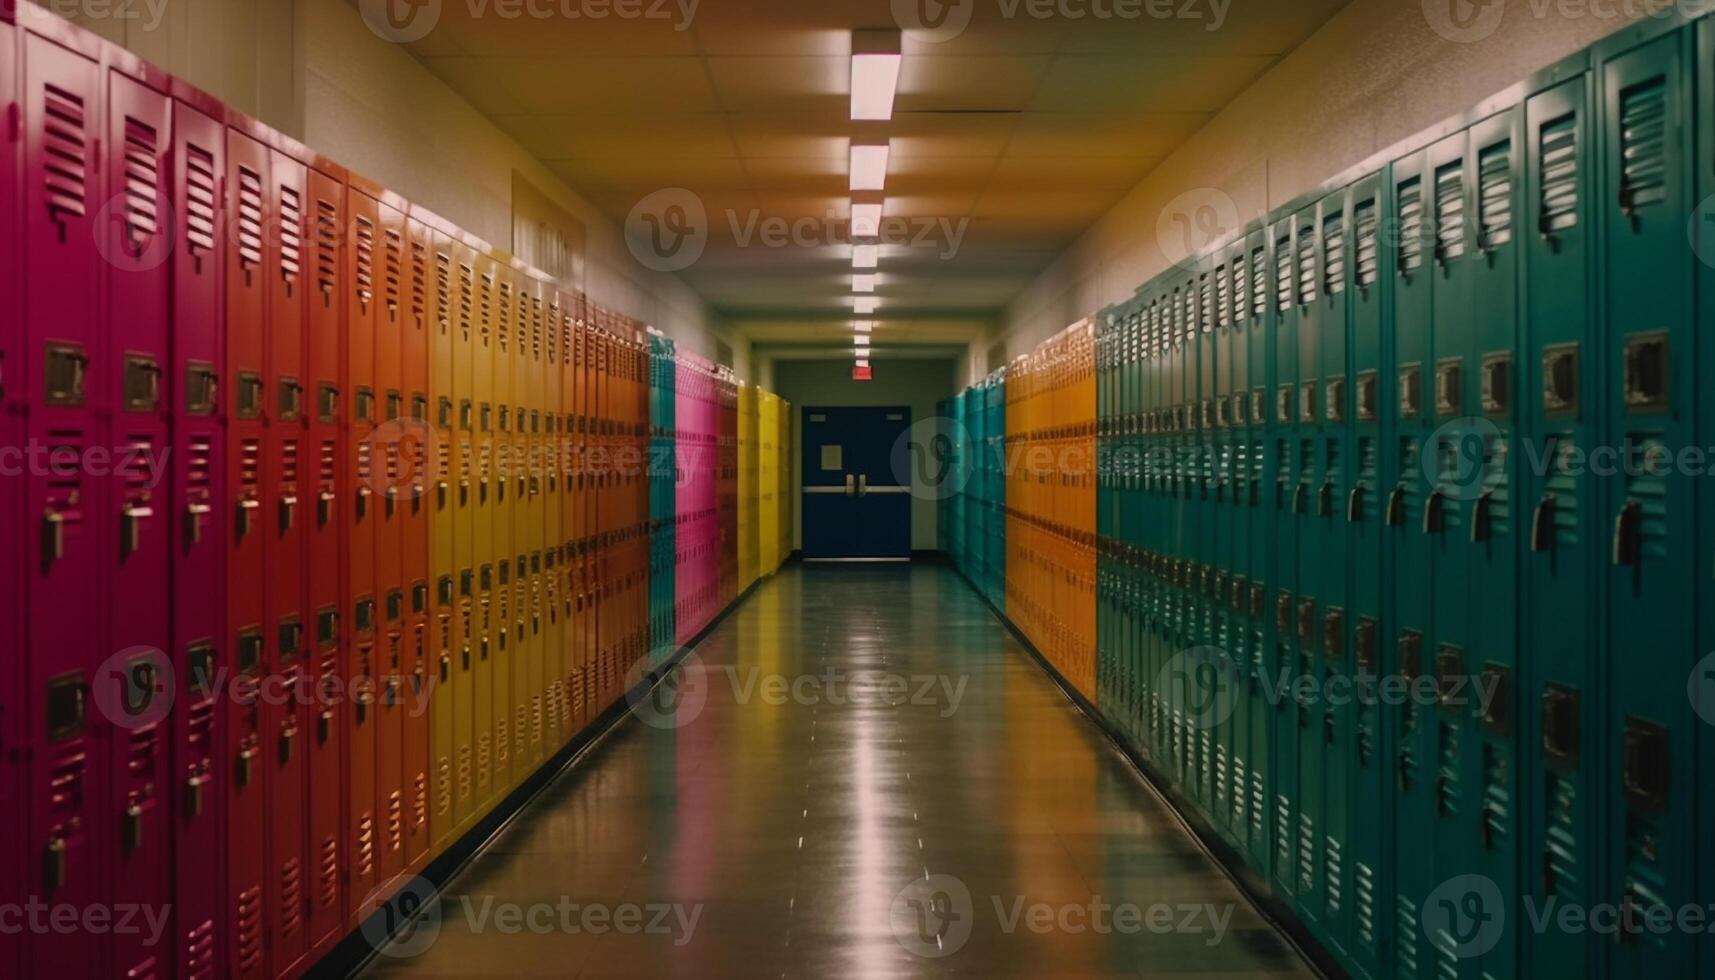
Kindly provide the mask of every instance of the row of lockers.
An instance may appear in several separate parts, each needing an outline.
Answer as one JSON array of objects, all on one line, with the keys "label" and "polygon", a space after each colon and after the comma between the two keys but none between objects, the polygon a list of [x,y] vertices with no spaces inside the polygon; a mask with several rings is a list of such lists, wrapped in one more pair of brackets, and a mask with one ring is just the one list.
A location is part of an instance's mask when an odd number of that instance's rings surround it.
[{"label": "row of lockers", "polygon": [[[622,697],[633,665],[653,646],[651,586],[694,576],[706,624],[736,578],[736,451],[729,381],[705,363],[646,345],[643,325],[588,302],[422,209],[34,7],[0,19],[0,104],[11,105],[15,138],[0,145],[1,363],[9,364],[0,444],[23,449],[24,474],[0,482],[0,537],[11,543],[0,586],[19,599],[0,612],[0,635],[26,654],[0,666],[0,807],[18,818],[0,853],[0,894],[8,904],[169,910],[168,934],[50,930],[0,933],[0,975],[274,977],[302,975],[408,874],[422,870]],[[680,458],[665,502],[654,494],[650,452],[683,428],[699,451]],[[655,541],[667,529],[682,534],[676,568],[652,576]],[[655,378],[674,375],[676,419],[661,427]]]},{"label": "row of lockers", "polygon": [[938,405],[939,416],[948,426],[946,470],[938,484],[939,547],[987,600],[1001,608],[1005,603],[1005,479],[1004,475],[1005,395],[1005,369]]},{"label": "row of lockers", "polygon": [[790,405],[772,393],[759,388],[740,388],[738,444],[740,448],[739,517],[739,571],[737,589],[741,594],[760,578],[774,573],[791,552],[792,516],[790,491],[784,482],[792,471],[790,459],[790,433],[783,428],[790,423]]},{"label": "row of lockers", "polygon": [[[1715,566],[1715,488],[1702,467],[1715,431],[1715,401],[1700,390],[1715,371],[1704,327],[1715,322],[1715,244],[1707,214],[1715,191],[1715,26],[1659,18],[1619,33],[1252,224],[1098,316],[1093,394],[1076,390],[1076,368],[1038,370],[1035,388],[1014,394],[1027,366],[1054,359],[1046,345],[1007,372],[1006,446],[1078,438],[1080,419],[1096,424],[1095,486],[1086,490],[1078,454],[1059,454],[1047,475],[1026,456],[1007,455],[1007,613],[1073,686],[1088,692],[1084,656],[1094,657],[1094,705],[1346,971],[1366,977],[1683,976],[1715,974],[1715,946],[1684,918],[1715,896],[1715,809],[1698,792],[1715,784],[1715,695],[1701,659],[1715,644],[1708,569]],[[1049,613],[1055,584],[1079,590],[1078,523],[1084,505],[1094,508],[1096,607],[1074,626]],[[1075,649],[1084,621],[1093,626],[1093,648]]]}]

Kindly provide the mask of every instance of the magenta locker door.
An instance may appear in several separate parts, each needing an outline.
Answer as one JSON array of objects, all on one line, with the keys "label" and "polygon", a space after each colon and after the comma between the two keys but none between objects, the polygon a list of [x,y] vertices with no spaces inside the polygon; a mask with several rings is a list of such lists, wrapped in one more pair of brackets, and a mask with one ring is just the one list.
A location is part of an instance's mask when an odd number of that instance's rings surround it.
[{"label": "magenta locker door", "polygon": [[[9,258],[0,264],[0,364],[17,365],[21,340],[17,284],[18,263],[10,257],[19,255],[18,218],[21,143],[14,140],[0,144],[0,247]],[[23,663],[16,656],[0,659],[0,812],[22,813],[24,805],[24,773],[20,766],[24,741],[22,699]],[[15,28],[0,22],[0,105],[14,104],[19,63]],[[25,894],[19,835],[10,833],[0,844],[0,895],[15,896]],[[19,541],[18,480],[0,481],[0,540]],[[11,386],[0,386],[0,445],[19,445],[23,442],[18,427],[22,406],[14,402]],[[12,600],[0,608],[0,641],[10,650],[18,650],[26,603]],[[20,563],[28,559],[19,552],[0,558],[0,591],[9,596],[19,596]],[[0,974],[18,975],[21,937],[13,933],[0,933]],[[10,0],[0,0],[5,13],[10,14]]]},{"label": "magenta locker door", "polygon": [[[168,715],[175,692],[169,663],[170,597],[169,487],[164,480],[169,459],[168,412],[162,374],[169,363],[170,287],[171,102],[168,96],[116,71],[110,71],[104,170],[106,185],[98,219],[99,247],[106,262],[108,315],[107,359],[99,374],[110,419],[109,445],[115,454],[105,518],[116,533],[109,601],[102,619],[109,625],[95,699],[102,712],[109,752],[108,839],[102,842],[114,903],[158,908],[170,906],[172,859],[169,791],[172,735]],[[146,933],[115,934],[113,972],[119,976],[145,976],[170,970],[171,947],[152,942]]]},{"label": "magenta locker door", "polygon": [[[34,34],[25,36],[24,346],[26,427],[29,443],[60,459],[77,461],[29,479],[25,534],[28,576],[27,675],[30,803],[25,842],[30,893],[49,903],[82,906],[105,901],[108,881],[98,864],[102,844],[114,832],[103,796],[105,753],[96,732],[89,696],[91,676],[100,659],[99,617],[88,614],[92,592],[99,597],[112,553],[104,526],[104,487],[85,475],[84,457],[103,437],[97,409],[105,385],[87,378],[92,365],[104,365],[98,347],[99,260],[93,226],[100,192],[87,183],[95,174],[101,112],[100,76],[95,62]],[[95,975],[106,951],[90,937],[72,931],[31,935],[25,976]]]},{"label": "magenta locker door", "polygon": [[346,710],[341,638],[342,515],[351,498],[344,476],[340,415],[349,392],[341,387],[343,296],[341,290],[342,246],[345,233],[344,180],[316,168],[307,173],[306,204],[311,224],[311,268],[306,296],[306,381],[309,455],[305,464],[315,467],[311,498],[304,515],[307,538],[306,612],[311,621],[308,671],[312,670],[315,696],[310,707],[306,749],[309,787],[309,858],[312,863],[309,890],[307,943],[313,956],[327,951],[344,932],[341,854],[343,740],[339,713]]},{"label": "magenta locker door", "polygon": [[403,455],[406,428],[402,344],[405,315],[403,291],[405,232],[403,213],[383,203],[378,208],[382,264],[378,287],[380,301],[376,308],[375,381],[381,408],[380,424],[371,438],[371,466],[379,499],[375,552],[376,592],[381,604],[377,690],[377,805],[380,832],[377,879],[384,882],[403,871],[405,822],[403,742],[405,708],[402,675],[405,652],[405,585],[403,577],[403,530],[410,502]]},{"label": "magenta locker door", "polygon": [[305,588],[307,508],[303,505],[314,479],[307,447],[304,346],[305,298],[306,167],[286,154],[274,150],[270,158],[269,205],[273,218],[266,237],[267,349],[265,491],[272,504],[261,520],[266,572],[265,621],[268,626],[262,725],[262,759],[266,769],[268,871],[266,901],[267,929],[271,974],[278,976],[293,972],[307,952],[305,915],[308,805],[305,693],[309,688]]},{"label": "magenta locker door", "polygon": [[228,563],[226,570],[229,653],[225,656],[223,690],[217,693],[227,724],[226,817],[228,832],[226,904],[229,972],[238,977],[257,977],[267,973],[265,936],[266,804],[263,720],[258,695],[266,658],[265,545],[268,489],[265,482],[266,240],[270,220],[268,152],[260,143],[228,127],[226,189],[228,220],[224,334],[228,407],[227,425]]},{"label": "magenta locker door", "polygon": [[224,719],[214,684],[218,645],[224,636],[226,523],[224,514],[224,450],[217,376],[224,357],[222,342],[223,229],[217,190],[226,163],[221,123],[183,103],[177,103],[173,123],[174,220],[177,228],[172,266],[172,381],[168,398],[175,408],[172,459],[173,565],[172,646],[177,698],[171,717],[173,736],[171,792],[175,855],[202,854],[206,859],[176,861],[173,884],[175,961],[179,977],[213,976],[221,971],[226,949],[221,928],[225,840],[224,806]]}]

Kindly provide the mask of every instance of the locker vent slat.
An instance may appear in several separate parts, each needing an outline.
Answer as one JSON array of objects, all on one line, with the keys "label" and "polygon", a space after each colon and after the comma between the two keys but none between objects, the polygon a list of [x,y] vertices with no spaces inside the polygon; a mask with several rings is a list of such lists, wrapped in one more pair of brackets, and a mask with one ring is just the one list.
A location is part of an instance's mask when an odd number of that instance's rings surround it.
[{"label": "locker vent slat", "polygon": [[1380,277],[1380,263],[1377,207],[1374,198],[1359,202],[1354,211],[1354,221],[1356,237],[1355,262],[1355,283],[1361,288],[1367,288],[1376,284]]},{"label": "locker vent slat", "polygon": [[1275,262],[1275,283],[1277,312],[1287,312],[1292,308],[1294,299],[1294,283],[1293,266],[1294,258],[1292,236],[1289,234],[1282,237],[1276,242]]},{"label": "locker vent slat", "polygon": [[1343,215],[1336,215],[1326,219],[1323,224],[1323,244],[1325,259],[1324,288],[1327,295],[1336,296],[1345,292],[1347,262],[1345,236],[1345,223]]},{"label": "locker vent slat", "polygon": [[1400,238],[1398,260],[1398,271],[1402,274],[1409,274],[1423,267],[1424,225],[1425,215],[1422,193],[1421,178],[1413,177],[1399,185],[1398,198]]},{"label": "locker vent slat", "polygon": [[1621,92],[1620,103],[1622,203],[1635,210],[1663,203],[1668,199],[1668,111],[1666,78],[1659,76]]},{"label": "locker vent slat", "polygon": [[1466,251],[1466,237],[1464,224],[1466,216],[1463,162],[1455,162],[1439,168],[1435,174],[1436,216],[1435,231],[1438,257],[1443,261],[1453,261],[1463,257]]},{"label": "locker vent slat", "polygon": [[339,215],[335,204],[323,199],[318,199],[316,206],[317,215],[315,236],[316,252],[316,284],[324,299],[331,300],[338,288],[339,271],[338,262],[338,246],[340,231]]},{"label": "locker vent slat", "polygon": [[52,220],[61,221],[68,217],[80,218],[86,215],[89,165],[87,141],[85,137],[86,112],[85,99],[50,83],[43,85],[44,104],[43,137],[43,181],[47,206]]},{"label": "locker vent slat", "polygon": [[192,143],[185,143],[185,199],[184,204],[186,242],[193,254],[214,249],[216,243],[217,189],[216,166],[214,156],[207,150]]},{"label": "locker vent slat", "polygon": [[1514,229],[1513,216],[1513,196],[1512,145],[1510,141],[1502,141],[1481,151],[1479,158],[1479,221],[1484,248],[1494,249],[1512,242]]},{"label": "locker vent slat", "polygon": [[301,196],[294,188],[282,187],[280,193],[279,238],[280,248],[280,272],[282,280],[288,284],[295,284],[302,274],[303,219],[303,209]]},{"label": "locker vent slat", "polygon": [[1251,303],[1251,317],[1260,317],[1267,312],[1267,265],[1265,248],[1259,246],[1252,250],[1249,270]]},{"label": "locker vent slat", "polygon": [[141,240],[156,235],[159,230],[159,145],[157,129],[133,118],[126,116],[124,138],[124,198],[126,227],[135,244],[141,245]]},{"label": "locker vent slat", "polygon": [[247,266],[257,266],[263,262],[263,186],[259,173],[240,165],[238,187],[238,248],[240,261]]},{"label": "locker vent slat", "polygon": [[1540,136],[1540,230],[1547,235],[1576,227],[1579,220],[1579,169],[1577,116],[1570,114],[1541,127]]},{"label": "locker vent slat", "polygon": [[1315,302],[1318,296],[1316,268],[1316,233],[1313,225],[1307,225],[1299,230],[1296,261],[1298,302],[1302,305],[1307,306]]}]

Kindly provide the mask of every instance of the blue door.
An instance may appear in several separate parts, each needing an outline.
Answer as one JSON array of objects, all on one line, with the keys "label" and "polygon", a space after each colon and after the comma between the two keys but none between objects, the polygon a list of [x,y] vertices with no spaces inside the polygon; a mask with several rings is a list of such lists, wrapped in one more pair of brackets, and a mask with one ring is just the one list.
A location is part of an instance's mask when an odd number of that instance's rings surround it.
[{"label": "blue door", "polygon": [[910,460],[894,458],[910,451],[906,436],[912,420],[909,407],[818,408],[803,408],[803,554],[806,559],[909,559],[911,543],[911,513]]}]

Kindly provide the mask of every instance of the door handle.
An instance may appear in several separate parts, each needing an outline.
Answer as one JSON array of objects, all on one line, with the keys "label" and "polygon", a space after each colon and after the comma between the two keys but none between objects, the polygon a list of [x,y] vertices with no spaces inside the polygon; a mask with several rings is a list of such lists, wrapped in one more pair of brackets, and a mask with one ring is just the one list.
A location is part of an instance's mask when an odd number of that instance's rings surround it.
[{"label": "door handle", "polygon": [[210,513],[212,508],[207,503],[187,503],[185,508],[186,526],[186,546],[193,546],[201,542],[203,529],[203,518]]},{"label": "door handle", "polygon": [[1364,493],[1364,488],[1361,484],[1353,488],[1348,497],[1346,520],[1350,523],[1358,523],[1362,521]]},{"label": "door handle", "polygon": [[1434,489],[1426,499],[1422,525],[1423,534],[1436,534],[1442,532],[1444,526],[1442,510],[1444,495],[1440,489]]},{"label": "door handle", "polygon": [[862,497],[867,495],[867,474],[858,475],[858,485],[857,496]]},{"label": "door handle", "polygon": [[855,477],[851,474],[845,475],[845,492],[848,497],[856,496],[855,485]]},{"label": "door handle", "polygon": [[41,528],[43,565],[50,567],[62,557],[64,552],[64,515],[51,511],[44,515]]},{"label": "door handle", "polygon": [[1628,500],[1621,509],[1615,520],[1612,548],[1612,563],[1618,566],[1633,566],[1638,563],[1639,537],[1639,523],[1641,516],[1641,506],[1637,500]]},{"label": "door handle", "polygon": [[1553,494],[1545,494],[1539,502],[1533,514],[1531,536],[1531,551],[1536,552],[1552,551],[1554,543],[1554,530],[1557,504],[1557,497]]},{"label": "door handle", "polygon": [[1480,543],[1490,539],[1490,527],[1493,491],[1484,491],[1474,504],[1471,520],[1470,539],[1471,543]]},{"label": "door handle", "polygon": [[140,550],[141,540],[142,520],[153,516],[153,509],[145,505],[131,505],[124,508],[121,517],[121,542],[123,555],[127,557]]},{"label": "door handle", "polygon": [[281,497],[278,502],[280,532],[283,534],[290,531],[294,523],[296,506],[299,498],[294,494],[289,494]]}]

